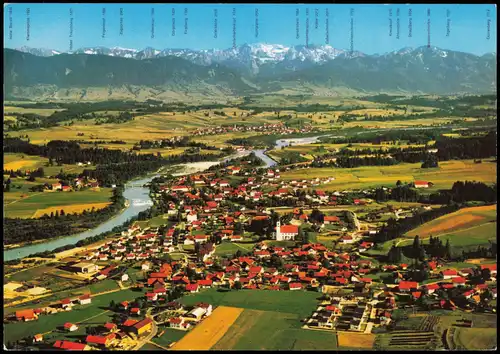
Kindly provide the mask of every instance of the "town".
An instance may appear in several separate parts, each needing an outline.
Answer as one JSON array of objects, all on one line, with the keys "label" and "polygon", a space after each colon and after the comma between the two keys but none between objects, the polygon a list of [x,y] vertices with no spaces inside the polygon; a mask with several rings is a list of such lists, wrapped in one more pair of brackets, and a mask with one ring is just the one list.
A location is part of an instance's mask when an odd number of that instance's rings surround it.
[{"label": "town", "polygon": [[[79,331],[79,323],[67,322],[46,330],[61,332],[54,341],[46,340],[52,337],[39,333],[24,339],[39,347],[69,350],[87,350],[93,348],[137,349],[155,337],[161,337],[160,324],[167,327],[166,331],[191,331],[217,312],[217,305],[201,301],[190,306],[177,302],[183,296],[211,291],[308,291],[318,293],[317,308],[300,324],[303,330],[369,334],[378,329],[394,330],[393,311],[410,308],[415,311],[432,309],[495,312],[495,307],[487,304],[496,298],[496,265],[476,265],[458,270],[448,267],[445,257],[433,257],[413,264],[393,263],[384,264],[365,252],[376,247],[373,237],[380,230],[376,224],[356,215],[348,206],[363,207],[372,203],[374,190],[334,192],[326,192],[316,188],[336,177],[283,181],[280,168],[262,168],[254,155],[229,161],[211,168],[209,172],[176,177],[161,177],[151,183],[155,205],[161,205],[165,212],[162,224],[157,227],[141,227],[137,223],[98,247],[90,248],[59,261],[57,267],[71,276],[83,278],[91,285],[109,279],[116,280],[122,289],[133,289],[136,298],[120,302],[113,300],[104,307],[113,314],[107,322],[86,327],[86,337],[78,342],[63,334]],[[33,306],[17,310],[6,316],[6,322],[41,321],[60,312],[78,311],[103,294],[88,293],[55,301],[43,307]],[[435,341],[430,324],[414,342],[417,348]],[[412,207],[391,211],[401,217],[412,215]],[[414,272],[425,272],[424,281],[414,281]],[[419,181],[414,183],[414,187],[427,187],[431,182]],[[139,269],[133,280],[129,275],[131,268]],[[225,253],[217,253],[217,249],[227,249]],[[318,238],[330,240],[320,243]]]}]

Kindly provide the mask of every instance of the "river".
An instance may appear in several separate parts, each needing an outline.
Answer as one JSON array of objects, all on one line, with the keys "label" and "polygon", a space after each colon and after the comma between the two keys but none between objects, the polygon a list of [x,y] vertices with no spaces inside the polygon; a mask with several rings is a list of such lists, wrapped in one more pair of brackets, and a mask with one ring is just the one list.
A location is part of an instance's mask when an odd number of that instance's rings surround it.
[{"label": "river", "polygon": [[[149,196],[149,189],[143,186],[154,178],[160,176],[158,173],[145,178],[137,179],[128,182],[125,186],[123,195],[129,202],[125,209],[118,214],[95,228],[80,233],[51,240],[8,250],[4,250],[4,261],[23,258],[36,253],[53,250],[105,232],[111,231],[114,227],[122,225],[131,218],[148,209],[152,202]],[[250,150],[240,151],[220,161],[206,161],[190,163],[172,166],[174,168],[178,168],[179,172],[172,174],[177,176],[199,172],[203,171],[211,166],[215,165],[233,158],[247,155],[252,152],[264,161],[266,167],[271,167],[277,163],[267,156],[264,149]],[[276,148],[280,148],[291,144],[295,145],[310,144],[318,141],[319,136],[311,137],[287,139],[281,139],[276,141]]]}]

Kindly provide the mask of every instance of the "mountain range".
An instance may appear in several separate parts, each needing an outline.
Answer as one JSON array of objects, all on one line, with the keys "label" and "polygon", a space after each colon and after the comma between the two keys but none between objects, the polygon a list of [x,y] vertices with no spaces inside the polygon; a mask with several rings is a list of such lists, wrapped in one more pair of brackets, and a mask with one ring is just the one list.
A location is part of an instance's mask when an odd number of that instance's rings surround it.
[{"label": "mountain range", "polygon": [[342,88],[364,93],[383,92],[430,93],[434,94],[479,93],[496,91],[496,53],[490,53],[482,56],[432,47],[407,48],[383,54],[368,55],[360,52],[351,52],[327,46],[289,46],[269,44],[246,44],[239,47],[223,50],[159,49],[149,48],[139,50],[116,47],[110,48],[100,47],[82,48],[70,53],[62,53],[55,50],[23,47],[18,50],[4,49],[4,81],[6,94],[17,97],[26,95],[36,87],[46,90],[105,88],[116,92],[122,90],[133,92],[149,88],[142,96],[155,96],[161,99],[161,92],[177,92],[204,91],[208,94],[215,91],[223,95],[246,95],[254,93],[273,93],[293,90],[297,93]]}]

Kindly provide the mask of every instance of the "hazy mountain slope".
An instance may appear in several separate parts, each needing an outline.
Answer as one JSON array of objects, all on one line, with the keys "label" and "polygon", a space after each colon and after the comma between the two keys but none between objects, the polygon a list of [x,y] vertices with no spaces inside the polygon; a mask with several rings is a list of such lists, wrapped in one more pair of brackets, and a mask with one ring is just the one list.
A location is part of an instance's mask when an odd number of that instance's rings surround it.
[{"label": "hazy mountain slope", "polygon": [[[496,91],[496,54],[477,56],[472,54],[426,47],[408,48],[381,55],[367,55],[358,52],[350,53],[331,48],[298,46],[290,48],[283,46],[270,45],[254,46],[248,45],[226,51],[200,51],[186,50],[180,55],[163,56],[146,59],[125,58],[115,54],[119,52],[128,54],[139,53],[154,55],[157,50],[151,48],[141,51],[115,47],[111,53],[106,48],[82,49],[86,53],[102,52],[108,54],[63,54],[48,56],[37,56],[24,52],[8,49],[4,49],[4,81],[6,94],[21,98],[32,95],[36,98],[51,96],[60,97],[64,95],[62,90],[87,90],[88,94],[82,93],[81,98],[89,98],[91,92],[107,91],[107,98],[135,97],[139,99],[150,97],[162,98],[162,92],[169,92],[173,95],[180,94],[185,97],[194,92],[204,95],[234,96],[248,95],[253,93],[314,91],[323,92],[342,87],[342,91],[379,92],[399,92],[445,94],[458,93],[487,93]],[[46,54],[53,51],[38,51]]]},{"label": "hazy mountain slope", "polygon": [[195,85],[211,85],[225,88],[231,93],[236,94],[256,91],[255,89],[244,82],[238,73],[217,64],[209,66],[200,66],[183,59],[175,57],[166,57],[154,59],[138,60],[102,55],[72,54],[63,54],[50,57],[40,57],[17,51],[5,49],[4,54],[4,81],[6,93],[11,92],[14,87],[26,87],[38,85],[54,85],[60,88],[121,86],[122,85],[139,85],[151,87],[173,88],[180,90]]}]

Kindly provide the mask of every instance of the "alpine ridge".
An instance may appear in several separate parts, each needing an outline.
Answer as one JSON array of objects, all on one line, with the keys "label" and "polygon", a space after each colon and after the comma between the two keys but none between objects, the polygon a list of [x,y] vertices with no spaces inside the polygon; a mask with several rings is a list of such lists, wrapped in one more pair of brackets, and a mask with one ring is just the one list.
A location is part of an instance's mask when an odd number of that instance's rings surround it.
[{"label": "alpine ridge", "polygon": [[71,88],[139,86],[175,92],[185,92],[201,86],[213,88],[226,95],[245,95],[253,93],[279,93],[283,90],[290,90],[301,93],[327,89],[344,88],[362,93],[373,92],[395,92],[440,94],[496,92],[496,53],[489,53],[481,56],[433,47],[404,48],[389,53],[368,55],[360,52],[352,52],[323,45],[298,46],[288,47],[283,45],[259,43],[223,50],[163,49],[147,48],[140,50],[117,47],[110,48],[98,47],[77,49],[72,53],[61,53],[55,50],[23,47],[18,50],[4,49],[4,81],[6,93],[17,97],[25,95],[33,87]]}]

